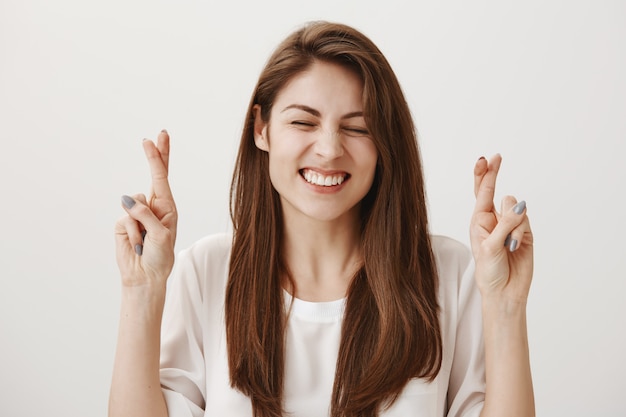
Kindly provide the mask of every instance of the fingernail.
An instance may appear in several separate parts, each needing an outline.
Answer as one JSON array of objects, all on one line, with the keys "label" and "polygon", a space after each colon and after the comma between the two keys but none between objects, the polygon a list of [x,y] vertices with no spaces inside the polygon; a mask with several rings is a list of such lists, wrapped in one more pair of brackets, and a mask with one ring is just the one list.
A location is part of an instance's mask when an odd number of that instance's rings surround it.
[{"label": "fingernail", "polygon": [[513,208],[513,211],[518,215],[523,213],[526,207],[526,202],[524,201],[520,201],[520,202],[516,204]]},{"label": "fingernail", "polygon": [[131,209],[135,204],[135,200],[131,197],[126,195],[123,195],[121,198],[122,203],[127,209]]},{"label": "fingernail", "polygon": [[146,232],[147,234],[146,230],[143,230],[141,233],[142,241],[142,242],[145,240]]},{"label": "fingernail", "polygon": [[162,129],[161,131],[162,133],[166,133],[167,134],[168,133],[166,129]]},{"label": "fingernail", "polygon": [[509,247],[511,239],[511,234],[509,233],[506,238],[504,244],[505,247]]},{"label": "fingernail", "polygon": [[141,244],[136,244],[135,247],[135,251],[137,255],[141,256],[143,251],[143,245]]},{"label": "fingernail", "polygon": [[509,249],[510,252],[514,252],[517,248],[518,242],[516,239],[512,239],[510,242]]},{"label": "fingernail", "polygon": [[484,156],[481,156],[478,160],[478,161],[486,159]]}]

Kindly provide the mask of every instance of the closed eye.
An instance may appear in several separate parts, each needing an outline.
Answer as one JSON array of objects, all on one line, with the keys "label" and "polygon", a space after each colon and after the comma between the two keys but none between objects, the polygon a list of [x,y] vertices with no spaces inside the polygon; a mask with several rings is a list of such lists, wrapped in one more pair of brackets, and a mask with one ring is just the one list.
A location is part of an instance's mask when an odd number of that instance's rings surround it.
[{"label": "closed eye", "polygon": [[351,135],[358,136],[368,136],[370,132],[366,129],[354,127],[343,127],[344,131]]},{"label": "closed eye", "polygon": [[310,122],[297,120],[291,122],[291,125],[305,127],[313,127],[314,125],[315,124]]}]

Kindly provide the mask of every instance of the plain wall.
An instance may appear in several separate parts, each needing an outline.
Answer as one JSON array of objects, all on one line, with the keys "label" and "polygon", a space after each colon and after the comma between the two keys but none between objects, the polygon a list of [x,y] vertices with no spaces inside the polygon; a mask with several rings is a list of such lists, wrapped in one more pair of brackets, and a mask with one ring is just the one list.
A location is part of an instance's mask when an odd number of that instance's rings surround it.
[{"label": "plain wall", "polygon": [[626,3],[619,1],[335,1],[178,1],[39,1],[0,0],[0,341],[0,416],[105,416],[117,331],[121,285],[114,257],[113,225],[122,214],[120,195],[148,192],[149,174],[140,143],[167,127],[172,137],[171,181],[180,213],[178,251],[206,234],[229,230],[228,189],[243,116],[258,73],[277,42],[305,21],[320,19],[345,22],[363,31],[378,44],[396,70],[415,117],[425,166],[432,231],[469,243],[467,228],[473,207],[472,170],[477,157],[501,153],[504,159],[497,191],[497,201],[507,193],[526,200],[536,240],[536,269],[528,307],[529,334],[538,416],[625,416],[623,392],[626,369],[626,264],[624,212],[626,104]]}]

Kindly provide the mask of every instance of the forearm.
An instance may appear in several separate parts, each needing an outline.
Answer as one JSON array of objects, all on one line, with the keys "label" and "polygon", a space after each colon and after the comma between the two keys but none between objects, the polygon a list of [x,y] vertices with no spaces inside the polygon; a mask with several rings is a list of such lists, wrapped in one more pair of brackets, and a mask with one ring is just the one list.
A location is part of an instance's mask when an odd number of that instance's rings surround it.
[{"label": "forearm", "polygon": [[507,416],[528,417],[535,415],[534,396],[530,366],[526,319],[526,304],[522,302],[510,302],[483,299],[483,321],[485,344],[486,376],[486,386],[485,405],[480,417],[503,417]]},{"label": "forearm", "polygon": [[124,287],[122,294],[118,341],[109,400],[109,417],[167,417],[167,411],[160,385],[159,374],[160,342],[160,331],[165,294],[165,290],[146,290],[134,287],[128,288]]}]

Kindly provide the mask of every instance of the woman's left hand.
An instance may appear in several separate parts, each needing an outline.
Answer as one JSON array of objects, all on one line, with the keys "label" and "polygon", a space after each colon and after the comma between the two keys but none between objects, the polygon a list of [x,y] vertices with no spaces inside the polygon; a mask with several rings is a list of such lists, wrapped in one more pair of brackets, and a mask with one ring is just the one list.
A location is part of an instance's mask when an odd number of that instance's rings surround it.
[{"label": "woman's left hand", "polygon": [[502,159],[498,153],[488,161],[484,157],[478,160],[474,169],[474,190],[476,197],[476,203],[470,227],[470,237],[472,250],[476,266],[476,280],[483,299],[497,299],[501,301],[526,302],[533,273],[533,237],[526,211],[525,201],[518,202],[512,195],[503,198],[500,212],[496,211],[494,203],[495,183]]}]

